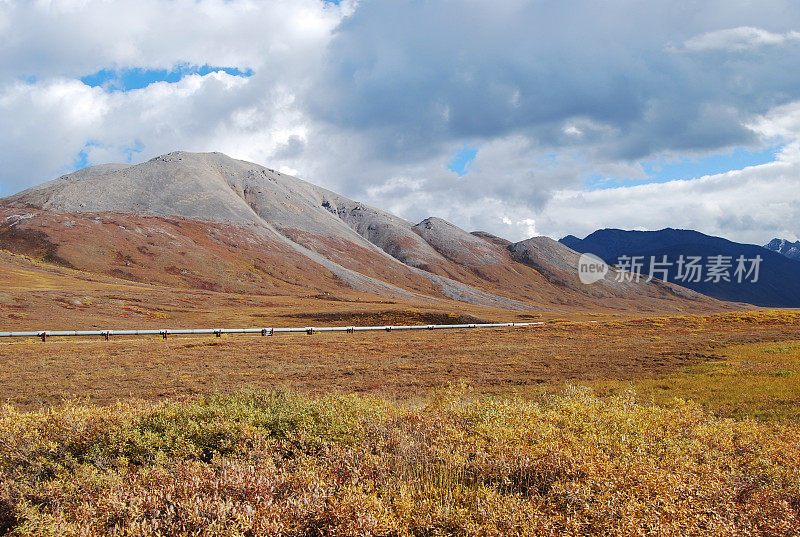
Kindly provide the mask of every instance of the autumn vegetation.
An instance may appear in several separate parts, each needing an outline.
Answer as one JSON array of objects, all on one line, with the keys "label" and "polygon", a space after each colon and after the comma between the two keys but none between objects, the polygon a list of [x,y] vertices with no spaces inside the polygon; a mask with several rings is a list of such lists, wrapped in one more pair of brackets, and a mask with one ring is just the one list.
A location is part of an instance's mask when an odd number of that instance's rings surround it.
[{"label": "autumn vegetation", "polygon": [[101,407],[71,403],[32,412],[3,408],[0,423],[0,533],[15,535],[641,535],[796,535],[800,524],[800,430],[796,424],[723,419],[681,399],[659,406],[638,402],[632,392],[601,399],[585,388],[569,387],[560,394],[531,398],[479,396],[453,387],[436,392],[426,405],[409,409],[378,398],[351,395],[312,397],[279,391],[244,393],[162,402],[129,402]]}]

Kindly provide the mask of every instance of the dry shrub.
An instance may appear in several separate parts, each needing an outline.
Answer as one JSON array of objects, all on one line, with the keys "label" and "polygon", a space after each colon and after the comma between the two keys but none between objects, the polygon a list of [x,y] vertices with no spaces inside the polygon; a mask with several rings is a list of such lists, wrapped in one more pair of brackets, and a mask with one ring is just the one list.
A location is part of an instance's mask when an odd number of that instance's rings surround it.
[{"label": "dry shrub", "polygon": [[632,394],[604,401],[585,389],[571,388],[562,394],[537,400],[468,398],[453,390],[442,392],[425,409],[400,409],[380,400],[348,396],[315,399],[281,392],[256,393],[156,404],[128,404],[103,407],[72,405],[26,414],[5,406],[0,415],[0,533],[15,535],[632,535],[796,535],[800,530],[800,432],[796,426],[719,419],[686,402],[676,401],[668,408],[638,404]]}]

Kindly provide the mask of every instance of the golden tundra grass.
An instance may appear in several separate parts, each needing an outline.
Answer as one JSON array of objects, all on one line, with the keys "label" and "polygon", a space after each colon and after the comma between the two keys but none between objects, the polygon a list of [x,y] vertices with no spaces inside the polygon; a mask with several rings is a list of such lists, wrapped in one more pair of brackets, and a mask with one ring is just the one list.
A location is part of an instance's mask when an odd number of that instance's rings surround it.
[{"label": "golden tundra grass", "polygon": [[[449,382],[463,380],[478,392],[502,396],[511,393],[526,395],[557,391],[566,385],[613,381],[625,391],[630,380],[669,377],[687,368],[725,359],[728,347],[747,341],[789,346],[800,339],[800,311],[761,311],[757,312],[632,319],[599,318],[599,322],[559,321],[529,328],[438,331],[344,333],[264,337],[129,338],[91,339],[50,338],[45,344],[36,339],[0,343],[0,401],[31,410],[78,398],[105,405],[121,399],[163,399],[213,393],[233,393],[243,388],[267,390],[278,388],[320,395],[339,393],[362,393],[406,401],[428,398],[430,390]],[[351,324],[346,310],[315,310],[318,319],[296,318],[301,312],[294,305],[286,311],[264,307],[265,314],[280,310],[285,320],[271,319],[278,326],[301,326],[327,320],[331,324]],[[399,313],[381,304],[371,306],[370,316],[407,315],[411,323],[418,314],[406,309]],[[260,326],[259,321],[221,320],[220,326]],[[786,402],[800,396],[800,391],[786,390]],[[187,322],[173,326],[219,326]],[[769,377],[773,380],[793,381],[792,377]],[[715,384],[725,384],[729,377],[718,377]],[[689,392],[682,397],[703,401]],[[674,389],[682,388],[682,380],[675,380]],[[424,309],[424,315],[443,315]],[[684,392],[663,393],[667,398]],[[165,327],[160,319],[153,327]],[[82,313],[80,308],[63,311]]]},{"label": "golden tundra grass", "polygon": [[456,390],[441,390],[426,407],[409,409],[375,398],[354,396],[308,397],[285,392],[256,392],[159,403],[132,402],[100,407],[72,404],[24,413],[5,406],[0,417],[0,534],[19,535],[353,535],[796,535],[800,529],[800,430],[796,425],[720,419],[684,401],[675,401],[667,408],[638,403],[630,393],[602,400],[586,389],[569,388],[563,394],[535,399],[468,397]]},{"label": "golden tundra grass", "polygon": [[787,340],[776,342],[761,342],[727,346],[711,360],[680,369],[667,375],[621,381],[615,380],[603,380],[593,383],[593,387],[601,396],[633,389],[641,399],[663,405],[678,397],[693,400],[719,415],[737,418],[752,417],[760,420],[800,422],[800,340]]}]

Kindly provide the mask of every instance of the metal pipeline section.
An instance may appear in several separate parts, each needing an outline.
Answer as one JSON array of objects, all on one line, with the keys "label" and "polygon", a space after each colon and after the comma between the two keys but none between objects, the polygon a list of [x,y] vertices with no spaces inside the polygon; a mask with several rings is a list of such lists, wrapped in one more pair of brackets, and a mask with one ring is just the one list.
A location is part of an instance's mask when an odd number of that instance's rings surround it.
[{"label": "metal pipeline section", "polygon": [[531,326],[545,324],[541,322],[534,323],[493,323],[471,324],[433,325],[408,325],[316,327],[279,327],[257,328],[222,328],[200,329],[150,329],[128,330],[82,330],[70,331],[44,330],[34,331],[0,332],[0,338],[7,337],[36,337],[45,341],[50,337],[84,337],[99,336],[107,340],[114,336],[133,336],[156,335],[166,339],[170,335],[213,335],[220,337],[224,334],[259,334],[263,336],[271,336],[278,333],[305,333],[309,335],[324,332],[340,332],[353,333],[363,331],[387,331],[455,329],[518,327]]}]

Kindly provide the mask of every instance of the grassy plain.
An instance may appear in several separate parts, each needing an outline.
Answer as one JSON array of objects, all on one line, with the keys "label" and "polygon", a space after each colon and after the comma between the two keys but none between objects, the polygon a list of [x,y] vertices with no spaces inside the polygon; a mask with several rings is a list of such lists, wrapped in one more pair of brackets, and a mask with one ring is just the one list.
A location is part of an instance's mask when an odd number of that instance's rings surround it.
[{"label": "grassy plain", "polygon": [[738,418],[752,417],[759,420],[800,422],[800,340],[785,340],[777,342],[757,342],[726,346],[718,352],[718,357],[679,370],[670,374],[624,381],[606,380],[589,383],[599,395],[608,395],[631,390],[635,391],[640,399],[660,405],[666,405],[676,397],[698,402],[717,415]]},{"label": "grassy plain", "polygon": [[[695,373],[726,359],[729,347],[752,341],[785,341],[785,347],[800,339],[800,314],[793,312],[754,312],[739,314],[600,321],[555,321],[529,328],[451,331],[297,335],[170,338],[133,338],[81,341],[53,338],[44,343],[37,339],[1,344],[0,398],[18,407],[31,409],[77,398],[102,404],[122,398],[149,399],[216,393],[228,393],[243,389],[285,388],[317,395],[332,393],[367,393],[405,402],[425,399],[431,390],[451,382],[465,382],[481,393],[526,395],[562,389],[565,384],[596,384],[600,390],[623,389],[631,382],[643,389],[672,382],[676,391],[662,390],[665,396],[682,395],[698,397],[682,379],[699,377]],[[787,402],[798,395],[791,389],[794,370],[788,365],[777,368],[778,376],[767,376],[769,386],[780,384],[788,386],[782,396]],[[759,353],[755,355],[765,363],[783,355]],[[718,385],[731,378],[712,372]]]}]

